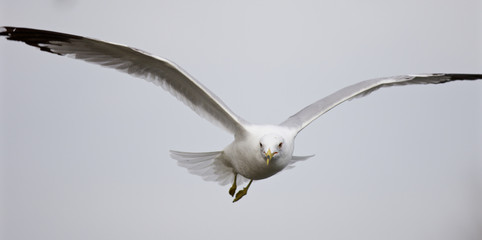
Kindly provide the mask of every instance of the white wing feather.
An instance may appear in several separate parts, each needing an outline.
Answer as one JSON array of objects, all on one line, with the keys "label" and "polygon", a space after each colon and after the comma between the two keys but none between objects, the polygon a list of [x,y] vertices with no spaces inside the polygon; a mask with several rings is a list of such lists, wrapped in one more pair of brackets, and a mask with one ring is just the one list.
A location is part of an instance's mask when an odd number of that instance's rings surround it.
[{"label": "white wing feather", "polygon": [[316,119],[333,108],[345,101],[350,100],[356,97],[363,97],[374,91],[383,87],[417,84],[437,84],[460,80],[473,80],[482,79],[482,74],[424,74],[422,75],[407,75],[385,78],[366,80],[344,88],[326,97],[321,99],[306,107],[286,120],[281,125],[294,129],[299,132]]},{"label": "white wing feather", "polygon": [[144,79],[162,87],[187,105],[198,114],[219,126],[234,134],[243,133],[245,121],[231,111],[220,99],[178,66],[168,60],[154,56],[137,49],[113,43],[62,33],[24,28],[4,27],[0,29],[0,35],[7,36],[7,39],[24,42],[29,45],[37,47],[41,50],[59,55],[67,56],[119,70]]}]

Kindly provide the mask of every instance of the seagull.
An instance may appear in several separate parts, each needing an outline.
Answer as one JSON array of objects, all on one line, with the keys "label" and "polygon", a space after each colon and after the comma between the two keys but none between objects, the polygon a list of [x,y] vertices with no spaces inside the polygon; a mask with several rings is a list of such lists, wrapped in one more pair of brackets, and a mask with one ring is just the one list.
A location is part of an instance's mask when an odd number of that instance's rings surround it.
[{"label": "seagull", "polygon": [[[178,161],[178,165],[186,168],[190,173],[201,176],[204,180],[217,182],[224,186],[230,184],[229,194],[234,198],[232,202],[236,202],[246,195],[253,181],[268,178],[283,170],[292,168],[295,163],[315,156],[293,156],[295,139],[298,133],[319,117],[340,104],[351,99],[365,96],[378,89],[391,86],[397,86],[417,84],[438,84],[460,80],[482,80],[482,74],[450,74],[442,73],[407,75],[372,79],[360,82],[341,89],[309,105],[279,124],[267,125],[252,124],[234,113],[213,93],[180,67],[171,61],[150,54],[138,49],[118,44],[70,34],[35,29],[14,27],[0,27],[0,36],[6,36],[7,40],[19,41],[38,48],[43,51],[62,56],[67,56],[115,69],[146,80],[160,86],[173,95],[202,117],[230,133],[234,136],[234,140],[221,151],[207,152],[190,152],[170,151],[170,156]],[[238,185],[250,181],[244,188],[236,192]]]}]

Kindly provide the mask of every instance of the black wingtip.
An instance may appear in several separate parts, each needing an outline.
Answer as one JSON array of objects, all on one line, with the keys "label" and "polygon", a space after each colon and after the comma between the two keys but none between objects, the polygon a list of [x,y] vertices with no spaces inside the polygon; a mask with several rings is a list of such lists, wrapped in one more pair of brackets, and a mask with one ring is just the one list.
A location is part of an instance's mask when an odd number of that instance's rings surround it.
[{"label": "black wingtip", "polygon": [[0,36],[6,36],[6,39],[14,41],[20,41],[32,46],[39,48],[40,50],[59,55],[62,55],[53,51],[48,47],[44,44],[49,44],[53,42],[69,42],[73,39],[81,39],[84,37],[62,33],[50,31],[42,30],[27,28],[21,28],[15,27],[5,26],[0,28]]},{"label": "black wingtip", "polygon": [[13,27],[3,26],[1,27],[0,28],[0,36],[9,36],[11,32],[14,32],[15,30],[15,28]]},{"label": "black wingtip", "polygon": [[467,74],[454,73],[450,74],[445,74],[446,77],[447,75],[450,79],[451,80],[475,80],[482,79],[482,74]]}]

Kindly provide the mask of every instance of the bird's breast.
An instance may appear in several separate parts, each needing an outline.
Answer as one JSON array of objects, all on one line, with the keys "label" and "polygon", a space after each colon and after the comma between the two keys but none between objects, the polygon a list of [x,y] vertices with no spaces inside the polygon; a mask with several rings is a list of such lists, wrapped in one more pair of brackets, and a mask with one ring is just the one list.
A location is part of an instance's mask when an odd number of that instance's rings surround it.
[{"label": "bird's breast", "polygon": [[283,159],[279,158],[272,161],[268,165],[264,159],[263,159],[259,153],[258,156],[248,154],[244,153],[245,154],[234,155],[230,156],[228,160],[231,164],[235,172],[249,179],[257,180],[264,179],[270,177],[279,172],[285,168],[287,164],[284,163]]}]

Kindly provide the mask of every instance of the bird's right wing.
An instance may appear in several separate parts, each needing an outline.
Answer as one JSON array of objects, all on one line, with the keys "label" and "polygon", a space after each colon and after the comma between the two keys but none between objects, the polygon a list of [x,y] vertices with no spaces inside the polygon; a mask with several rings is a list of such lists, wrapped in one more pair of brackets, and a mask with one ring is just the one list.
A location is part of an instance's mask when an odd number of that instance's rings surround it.
[{"label": "bird's right wing", "polygon": [[122,71],[134,76],[142,78],[154,83],[162,87],[187,105],[198,114],[234,134],[243,132],[245,121],[232,112],[220,99],[178,66],[168,60],[154,56],[137,49],[117,44],[69,34],[34,29],[10,27],[0,27],[0,35],[6,36],[8,40],[20,41],[32,46],[36,47],[43,51],[63,56],[71,57]]},{"label": "bird's right wing", "polygon": [[358,97],[365,96],[374,91],[383,87],[417,84],[437,84],[460,80],[475,80],[482,79],[482,74],[426,74],[422,75],[407,75],[385,78],[366,80],[344,88],[326,97],[321,99],[306,107],[280,124],[295,130],[299,132],[317,118],[343,102]]}]

